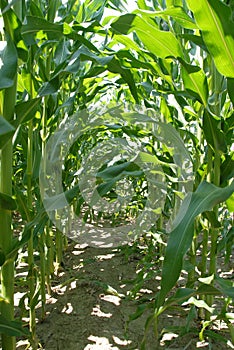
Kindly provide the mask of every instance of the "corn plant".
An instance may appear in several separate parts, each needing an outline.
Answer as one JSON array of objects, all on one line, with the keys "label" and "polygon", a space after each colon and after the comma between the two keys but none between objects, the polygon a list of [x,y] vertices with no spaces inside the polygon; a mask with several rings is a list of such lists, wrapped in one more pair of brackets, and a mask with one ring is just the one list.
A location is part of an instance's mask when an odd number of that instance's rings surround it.
[{"label": "corn plant", "polygon": [[[114,43],[121,42],[127,50],[135,51],[135,56],[128,54],[128,59],[134,64],[147,70],[145,58],[148,54],[147,64],[151,66],[151,70],[144,85],[146,92],[155,93],[155,103],[164,116],[164,120],[173,124],[185,139],[189,136],[196,151],[191,154],[194,159],[194,170],[197,174],[194,183],[194,192],[187,195],[175,220],[169,238],[165,252],[160,291],[156,297],[155,306],[155,312],[151,319],[157,323],[158,316],[172,304],[189,299],[193,293],[201,295],[209,294],[205,299],[208,305],[212,305],[214,295],[219,295],[219,289],[227,296],[233,297],[232,291],[228,292],[228,281],[221,286],[219,278],[216,274],[217,247],[221,238],[220,227],[218,223],[219,209],[218,203],[225,201],[233,194],[233,185],[230,181],[233,174],[233,156],[231,150],[233,135],[232,119],[233,115],[233,93],[232,89],[233,77],[233,50],[234,38],[232,16],[232,8],[220,1],[202,1],[198,3],[190,1],[183,1],[152,2],[151,6],[144,1],[138,3],[139,8],[132,13],[124,15],[113,21],[111,25],[114,35]],[[198,215],[202,215],[203,228],[201,277],[213,276],[209,285],[203,283],[196,291],[190,288],[194,286],[197,277],[195,273],[197,247],[197,241],[201,227],[195,219]],[[190,261],[194,267],[188,274],[187,289],[178,290],[173,298],[166,299],[169,292],[171,292],[177,281],[183,268],[183,262],[186,252],[190,249]],[[133,40],[124,36],[132,32],[136,35]],[[149,98],[143,102],[148,106],[153,106]],[[207,268],[207,254],[210,250],[210,262]],[[227,203],[229,210],[233,210],[229,200]],[[180,114],[174,109],[178,106]],[[228,322],[232,334],[232,325]],[[142,348],[146,345],[144,340]]]},{"label": "corn plant", "polygon": [[[0,62],[0,252],[1,274],[1,308],[0,327],[3,350],[15,350],[15,337],[24,334],[30,338],[32,348],[37,349],[36,324],[36,307],[41,300],[43,320],[46,309],[46,291],[51,294],[51,276],[59,270],[65,243],[62,231],[54,226],[43,205],[44,192],[39,190],[39,167],[46,174],[46,144],[65,116],[68,122],[74,113],[108,100],[112,108],[122,112],[116,117],[109,113],[106,124],[97,126],[79,137],[69,150],[62,172],[62,184],[68,201],[77,215],[85,211],[84,220],[96,221],[101,218],[120,223],[130,218],[137,221],[137,215],[143,211],[147,201],[146,170],[149,163],[160,164],[164,177],[165,203],[155,210],[158,215],[148,232],[144,231],[143,238],[149,253],[144,252],[144,271],[139,276],[131,296],[135,297],[149,265],[157,264],[152,258],[157,248],[157,263],[161,272],[161,289],[150,304],[153,310],[146,324],[146,335],[142,345],[144,349],[149,326],[154,323],[158,338],[158,318],[173,305],[187,302],[198,307],[204,321],[200,334],[201,339],[212,321],[209,309],[217,296],[225,296],[223,310],[215,316],[227,322],[233,339],[233,326],[229,320],[228,309],[233,294],[232,285],[218,275],[216,267],[218,252],[225,252],[226,262],[230,259],[233,240],[230,213],[233,209],[233,153],[231,149],[233,141],[234,61],[233,3],[218,0],[186,1],[152,1],[138,0],[134,11],[130,13],[128,1],[70,1],[66,3],[60,0],[40,1],[35,0],[11,2],[0,0],[1,13],[4,24],[1,33]],[[133,184],[135,194],[121,213],[113,215],[98,213],[88,206],[74,178],[83,160],[100,142],[109,138],[130,140],[141,147],[138,162],[122,160],[110,165],[106,163],[97,172],[97,186],[99,195],[113,203],[118,196],[118,181],[127,177]],[[14,270],[18,252],[27,250],[28,275],[27,280],[30,336],[14,316]],[[182,180],[184,188],[189,188],[189,193],[185,194],[181,189],[181,175],[176,169],[176,158],[180,153],[165,135],[158,137],[148,125],[149,120],[164,126],[164,132],[177,137],[193,168],[193,181]],[[12,229],[12,213],[17,209],[25,225],[19,237],[14,236]],[[123,100],[133,109],[145,111],[140,122],[129,113],[124,113]],[[189,267],[185,288],[174,288],[187,263]],[[106,8],[126,13],[117,17],[102,18]],[[60,201],[51,198],[51,206],[59,222]],[[176,213],[171,231],[166,234],[166,227],[172,213]],[[34,258],[37,251],[40,256],[39,262]],[[151,175],[149,180],[157,182],[157,178]],[[148,271],[147,276],[152,279],[152,273]],[[25,296],[22,305],[27,302]]]}]

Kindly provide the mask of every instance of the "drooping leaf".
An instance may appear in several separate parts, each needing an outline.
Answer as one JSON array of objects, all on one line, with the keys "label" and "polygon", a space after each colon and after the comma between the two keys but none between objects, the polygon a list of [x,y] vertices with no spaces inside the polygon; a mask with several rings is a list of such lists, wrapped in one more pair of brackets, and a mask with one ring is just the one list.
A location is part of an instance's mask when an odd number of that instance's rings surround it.
[{"label": "drooping leaf", "polygon": [[234,177],[234,154],[232,151],[232,154],[228,155],[226,155],[226,159],[225,160],[221,165],[220,171],[221,175],[221,179],[220,180],[222,185],[226,181]]},{"label": "drooping leaf", "polygon": [[120,164],[111,166],[97,173],[96,176],[106,180],[111,180],[115,178],[124,173],[127,174],[131,174],[131,172],[134,172],[139,169],[137,165],[131,162],[125,162]]},{"label": "drooping leaf", "polygon": [[60,39],[63,35],[63,25],[55,23],[51,23],[45,19],[40,17],[32,16],[27,16],[27,20],[26,24],[23,25],[21,29],[21,33],[27,43],[30,45],[34,43],[34,38],[37,33],[41,31],[42,31],[48,35],[48,38],[53,40],[56,39]]},{"label": "drooping leaf", "polygon": [[112,24],[112,28],[116,31],[123,34],[127,34],[134,30],[139,38],[148,50],[152,53],[158,57],[162,58],[173,57],[179,57],[183,58],[184,55],[181,47],[179,42],[173,33],[168,31],[163,31],[158,29],[156,24],[153,23],[147,16],[143,18],[139,16],[131,14],[127,14],[117,18],[119,19]]},{"label": "drooping leaf", "polygon": [[2,249],[1,247],[0,250],[0,266],[1,266],[5,263],[6,259],[6,257],[5,253]]},{"label": "drooping leaf", "polygon": [[228,78],[227,81],[227,87],[229,96],[234,106],[234,78]]},{"label": "drooping leaf", "polygon": [[71,54],[69,49],[69,45],[70,45],[69,41],[65,40],[65,38],[63,38],[60,42],[56,48],[54,58],[54,60],[57,66],[64,62],[70,55]]},{"label": "drooping leaf", "polygon": [[1,116],[0,117],[0,149],[3,148],[7,141],[11,138],[14,133],[15,129],[6,119]]},{"label": "drooping leaf", "polygon": [[207,80],[206,76],[203,70],[199,67],[187,64],[186,63],[182,61],[182,76],[184,83],[185,89],[192,93],[205,106],[207,105],[208,95],[209,94]]},{"label": "drooping leaf", "polygon": [[218,71],[225,76],[232,78],[234,78],[234,57],[233,53],[234,41],[234,23],[231,19],[231,15],[232,15],[230,7],[226,5],[221,1],[217,0],[201,0],[197,1],[191,0],[187,0],[190,9],[193,11],[195,18],[197,24],[202,33],[203,38],[208,49],[213,58]]},{"label": "drooping leaf", "polygon": [[13,42],[9,35],[6,35],[7,41],[5,42],[0,42],[1,46],[0,47],[0,90],[11,87],[14,83],[17,70],[17,59],[18,61],[17,51]]},{"label": "drooping leaf", "polygon": [[179,288],[174,295],[167,299],[167,300],[163,306],[163,308],[160,313],[166,309],[167,308],[175,304],[183,303],[183,302],[196,294],[196,292],[194,289],[186,288]]},{"label": "drooping leaf", "polygon": [[148,16],[152,18],[157,17],[163,17],[161,18],[171,17],[183,27],[185,28],[192,29],[197,29],[197,26],[193,19],[189,16],[181,6],[171,6],[162,11],[156,11],[154,12],[137,10],[133,12],[136,13],[140,13],[144,16]]},{"label": "drooping leaf", "polygon": [[174,228],[170,234],[166,249],[162,273],[161,287],[158,298],[158,308],[162,305],[168,292],[172,289],[179,277],[182,268],[183,258],[185,254],[191,245],[194,233],[194,220],[196,216],[205,211],[210,210],[217,204],[226,200],[234,192],[234,182],[229,186],[222,188],[217,187],[210,183],[202,182],[194,193],[190,193],[185,197],[174,223]]},{"label": "drooping leaf", "polygon": [[218,290],[219,288],[223,294],[227,296],[232,298],[234,301],[234,291],[233,282],[229,280],[222,278],[216,275],[215,278],[215,280],[218,286]]},{"label": "drooping leaf", "polygon": [[46,82],[38,92],[38,93],[40,96],[44,96],[53,94],[57,92],[59,88],[59,76],[57,76],[48,82]]},{"label": "drooping leaf", "polygon": [[79,185],[77,185],[72,188],[60,194],[44,199],[43,203],[47,211],[50,211],[60,209],[65,207],[70,203],[71,203],[74,198],[76,197],[79,192]]},{"label": "drooping leaf", "polygon": [[9,336],[20,336],[24,335],[28,336],[29,335],[29,331],[28,330],[23,328],[22,323],[19,321],[10,321],[5,318],[1,315],[0,316],[0,332],[1,334],[5,334]]},{"label": "drooping leaf", "polygon": [[211,307],[203,300],[199,300],[193,297],[191,297],[188,301],[183,304],[185,305],[190,304],[194,305],[198,308],[202,308],[206,310],[210,313],[212,314],[214,310],[215,309]]},{"label": "drooping leaf", "polygon": [[176,38],[172,32],[164,31],[157,29],[156,25],[152,25],[152,24],[137,16],[134,22],[135,26],[134,28],[139,38],[149,51],[158,57],[163,58],[171,57],[175,57],[175,58],[184,56],[182,49],[179,42]]},{"label": "drooping leaf", "polygon": [[132,74],[131,70],[122,66],[121,67],[120,61],[114,58],[106,65],[111,72],[120,74],[121,76],[128,85],[131,92],[136,102],[139,103],[138,95],[135,82]]},{"label": "drooping leaf", "polygon": [[199,47],[206,52],[208,51],[206,46],[204,42],[202,37],[198,35],[190,34],[187,33],[183,34],[179,34],[179,38],[180,36],[181,38],[187,40],[185,41],[189,41],[193,44],[194,44]]},{"label": "drooping leaf", "polygon": [[77,33],[73,30],[72,29],[67,23],[64,23],[64,35],[68,38],[80,43],[84,44],[87,48],[96,52],[99,53],[99,51],[97,47],[90,42],[90,40],[88,40],[83,36]]},{"label": "drooping leaf", "polygon": [[233,212],[234,212],[234,194],[232,194],[227,200],[226,202],[227,206],[228,209],[230,213]]},{"label": "drooping leaf", "polygon": [[29,222],[32,220],[32,210],[29,209],[27,205],[27,198],[22,191],[15,186],[14,191],[15,191],[17,206],[18,204],[18,209],[24,221],[25,219],[28,223]]},{"label": "drooping leaf", "polygon": [[114,30],[115,32],[127,35],[134,27],[134,21],[136,17],[136,15],[134,14],[126,14],[122,16],[121,16],[115,21],[111,24],[111,26]]},{"label": "drooping leaf", "polygon": [[9,210],[13,211],[14,210],[18,207],[17,206],[16,202],[14,198],[6,194],[2,193],[0,193],[0,209]]},{"label": "drooping leaf", "polygon": [[27,101],[18,103],[15,108],[15,110],[17,118],[14,122],[14,124],[16,127],[22,123],[24,123],[32,119],[35,115],[35,113],[40,103],[41,99],[40,97],[38,98],[32,99]]},{"label": "drooping leaf", "polygon": [[224,152],[226,151],[226,143],[225,136],[221,129],[220,130],[219,125],[220,121],[216,119],[206,110],[205,110],[203,118],[203,129],[205,137],[208,143],[216,150],[218,150]]},{"label": "drooping leaf", "polygon": [[97,194],[95,191],[94,193],[93,197],[92,195],[91,205],[95,205],[99,198],[100,198],[99,196],[103,197],[105,195],[110,191],[111,191],[114,186],[115,186],[117,179],[118,178],[116,178],[100,184],[100,185],[97,186]]}]

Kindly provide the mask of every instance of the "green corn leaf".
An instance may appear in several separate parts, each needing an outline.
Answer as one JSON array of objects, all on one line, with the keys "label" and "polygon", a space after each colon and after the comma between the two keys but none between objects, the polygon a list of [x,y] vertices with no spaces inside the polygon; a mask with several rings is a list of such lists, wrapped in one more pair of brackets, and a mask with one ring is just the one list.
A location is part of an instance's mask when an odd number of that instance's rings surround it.
[{"label": "green corn leaf", "polygon": [[32,219],[33,215],[32,210],[29,209],[27,205],[27,198],[24,194],[22,190],[18,189],[15,185],[14,191],[15,191],[17,206],[18,204],[18,209],[23,219],[23,220],[27,220],[27,222],[30,222]]},{"label": "green corn leaf", "polygon": [[136,15],[134,14],[126,14],[122,16],[121,16],[115,21],[111,24],[111,26],[115,33],[121,34],[125,34],[126,35],[133,30],[134,26],[134,21],[136,17]]},{"label": "green corn leaf", "polygon": [[15,129],[6,119],[1,116],[0,117],[0,149],[3,148],[7,141],[11,138],[15,131]]},{"label": "green corn leaf", "polygon": [[226,200],[234,192],[234,182],[229,186],[222,188],[217,187],[210,183],[202,182],[194,193],[190,193],[185,197],[174,223],[174,228],[170,234],[165,254],[162,273],[161,288],[158,298],[158,308],[163,305],[166,295],[174,286],[180,275],[182,268],[184,256],[191,245],[194,233],[194,220],[196,216],[205,211],[210,210],[217,204]]},{"label": "green corn leaf", "polygon": [[189,29],[197,29],[197,26],[193,19],[189,16],[181,6],[172,6],[170,7],[169,7],[163,11],[158,11],[154,12],[138,10],[134,11],[134,13],[139,13],[146,17],[152,17],[150,18],[159,17],[157,16],[164,18],[171,17],[183,27]]},{"label": "green corn leaf", "polygon": [[234,78],[228,78],[227,81],[227,87],[229,96],[234,106]]},{"label": "green corn leaf", "polygon": [[38,17],[34,16],[27,16],[27,22],[26,24],[22,26],[22,35],[34,34],[41,30],[48,33],[59,34],[60,36],[63,32],[63,25],[59,24],[51,23],[43,18]]},{"label": "green corn leaf", "polygon": [[47,211],[55,210],[63,208],[67,206],[68,204],[72,202],[72,200],[76,197],[79,192],[79,185],[77,185],[72,188],[60,194],[56,195],[52,197],[46,198],[44,201],[44,206],[45,206]]},{"label": "green corn leaf", "polygon": [[48,82],[46,82],[38,92],[39,95],[41,96],[45,96],[53,94],[57,92],[59,88],[59,77],[57,76]]},{"label": "green corn leaf", "polygon": [[220,120],[213,117],[206,109],[203,116],[203,129],[205,137],[208,143],[208,144],[212,146],[214,150],[218,150],[222,152],[226,152],[226,143],[225,136],[222,130],[219,129]]},{"label": "green corn leaf", "polygon": [[148,50],[152,53],[158,57],[162,58],[173,57],[183,57],[184,55],[181,47],[179,42],[176,38],[172,32],[163,31],[158,29],[157,27],[147,16],[143,18],[133,14],[127,14],[120,17],[111,25],[115,32],[123,34],[127,34],[134,30],[139,38]]},{"label": "green corn leaf", "polygon": [[96,52],[99,53],[99,51],[96,46],[91,43],[90,40],[88,40],[83,36],[77,33],[66,23],[64,23],[64,35],[68,38],[80,43],[84,44],[87,48]]},{"label": "green corn leaf", "polygon": [[172,32],[168,32],[157,29],[156,25],[152,25],[152,24],[137,16],[134,22],[135,26],[134,28],[139,38],[149,51],[158,57],[162,58],[173,57],[183,57],[184,55],[181,47],[179,42],[176,38]]},{"label": "green corn leaf", "polygon": [[117,73],[119,73],[123,79],[128,85],[131,92],[134,98],[137,103],[139,102],[138,95],[135,83],[131,70],[126,68],[122,66],[121,65],[120,61],[114,58],[109,62],[108,62],[107,66],[110,72]]},{"label": "green corn leaf", "polygon": [[33,99],[25,102],[21,102],[16,105],[15,110],[17,118],[14,122],[15,127],[19,126],[19,125],[28,121],[32,119],[35,115],[35,113],[39,106],[40,105],[41,97]]},{"label": "green corn leaf", "polygon": [[189,299],[190,297],[195,295],[196,293],[197,292],[193,289],[187,288],[179,288],[174,295],[167,299],[167,300],[163,306],[163,308],[161,309],[159,314],[166,310],[169,307],[176,304],[181,304],[185,301]]},{"label": "green corn leaf", "polygon": [[0,267],[4,264],[6,260],[6,256],[3,250],[2,249],[1,247],[0,249]]},{"label": "green corn leaf", "polygon": [[178,34],[180,38],[187,40],[185,41],[189,41],[192,42],[194,44],[199,47],[206,52],[208,51],[206,46],[204,42],[202,37],[197,35],[192,34],[188,34],[186,33],[184,34]]},{"label": "green corn leaf", "polygon": [[54,61],[56,64],[58,66],[64,62],[68,59],[71,53],[70,54],[69,46],[69,42],[65,40],[65,38],[62,39],[56,48],[54,57]]},{"label": "green corn leaf", "polygon": [[234,292],[233,281],[227,280],[216,275],[215,278],[215,280],[218,286],[218,289],[220,289],[222,293],[223,294],[233,299],[234,301]]},{"label": "green corn leaf", "polygon": [[15,240],[10,251],[8,253],[6,257],[6,260],[10,259],[14,259],[15,261],[15,258],[20,248],[22,248],[29,240],[31,236],[31,229],[27,229],[29,228],[26,226],[25,226],[23,231],[22,236],[20,240]]},{"label": "green corn leaf", "polygon": [[219,222],[217,217],[215,213],[213,212],[215,211],[205,211],[203,214],[203,215],[210,223],[213,228],[220,228],[221,226],[220,222]]},{"label": "green corn leaf", "polygon": [[221,184],[226,183],[224,182],[234,177],[234,154],[232,151],[232,154],[228,155],[226,155],[226,159],[225,160],[221,165],[220,174],[221,172]]},{"label": "green corn leaf", "polygon": [[214,59],[215,64],[219,72],[223,75],[234,79],[234,57],[233,53],[234,43],[234,24],[231,18],[231,8],[218,0],[201,0],[197,1],[191,0],[187,0],[189,8],[193,11],[197,25],[201,31],[205,43],[210,53]]},{"label": "green corn leaf", "polygon": [[234,212],[234,194],[232,194],[227,200],[226,202],[228,210],[230,211],[228,212]]},{"label": "green corn leaf", "polygon": [[[94,193],[92,197],[91,204],[91,205],[95,205],[96,203],[100,198],[100,196],[102,197],[110,191],[112,190],[112,189],[115,185],[117,180],[115,179],[108,181],[101,184],[97,186],[97,193],[94,190]],[[97,194],[98,193],[98,196]]]},{"label": "green corn leaf", "polygon": [[14,83],[17,70],[17,61],[18,57],[17,55],[17,51],[13,42],[10,37],[6,34],[7,41],[5,42],[0,42],[0,43],[4,44],[4,48],[2,45],[0,48],[0,90],[11,87]]},{"label": "green corn leaf", "polygon": [[120,164],[111,166],[101,171],[96,174],[97,177],[100,177],[105,180],[109,180],[114,179],[125,171],[129,171],[130,172],[139,169],[139,167],[133,163],[131,162],[125,162]]},{"label": "green corn leaf", "polygon": [[29,332],[25,329],[22,327],[22,323],[19,321],[10,321],[6,319],[1,315],[0,316],[0,332],[1,334],[5,334],[11,336],[20,336],[24,335],[28,336],[29,334]]},{"label": "green corn leaf", "polygon": [[58,24],[54,23],[51,23],[43,18],[34,16],[27,16],[27,23],[23,25],[21,29],[21,33],[25,40],[28,45],[31,45],[35,43],[34,38],[37,33],[41,31],[47,34],[48,38],[48,39],[55,40],[60,40],[63,35],[63,25]]},{"label": "green corn leaf", "polygon": [[13,211],[14,210],[18,207],[17,206],[16,202],[14,198],[6,194],[2,193],[0,193],[0,209],[9,210]]},{"label": "green corn leaf", "polygon": [[207,79],[205,74],[203,70],[199,67],[187,64],[186,63],[182,61],[182,76],[184,83],[185,89],[191,93],[193,95],[206,107],[207,103],[209,93]]}]

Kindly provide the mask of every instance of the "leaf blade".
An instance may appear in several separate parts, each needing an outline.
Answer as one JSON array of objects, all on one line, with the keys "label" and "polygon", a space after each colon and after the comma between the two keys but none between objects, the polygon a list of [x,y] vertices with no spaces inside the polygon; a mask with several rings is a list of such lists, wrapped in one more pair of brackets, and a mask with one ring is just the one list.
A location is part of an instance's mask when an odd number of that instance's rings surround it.
[{"label": "leaf blade", "polygon": [[217,68],[219,72],[225,76],[232,78],[234,77],[234,57],[233,53],[234,41],[234,27],[233,23],[231,19],[231,9],[226,5],[220,1],[214,0],[202,0],[198,1],[188,0],[189,8],[193,11],[197,25],[202,32],[202,35],[205,42],[209,51],[213,57]]},{"label": "leaf blade", "polygon": [[234,192],[234,182],[229,186],[222,188],[217,187],[212,184],[203,181],[199,186],[196,192],[187,194],[184,200],[174,223],[174,228],[170,234],[165,254],[162,273],[161,287],[158,299],[158,308],[160,308],[164,302],[166,295],[174,286],[179,277],[182,268],[183,258],[192,242],[194,232],[193,227],[195,217],[204,211],[213,209],[211,208],[217,204],[226,200]]}]

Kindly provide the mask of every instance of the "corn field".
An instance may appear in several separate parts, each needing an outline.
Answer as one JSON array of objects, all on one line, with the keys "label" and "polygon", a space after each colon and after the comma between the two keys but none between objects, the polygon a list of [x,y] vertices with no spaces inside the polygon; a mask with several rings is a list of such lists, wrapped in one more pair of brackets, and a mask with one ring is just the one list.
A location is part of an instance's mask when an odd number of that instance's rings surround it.
[{"label": "corn field", "polygon": [[[135,312],[129,314],[123,328],[137,320],[141,322],[143,336],[138,343],[130,345],[126,331],[124,343],[113,349],[133,349],[150,350],[172,348],[173,341],[163,345],[161,341],[166,330],[161,328],[161,319],[174,310],[185,318],[185,325],[167,329],[168,333],[176,333],[179,340],[185,335],[196,337],[206,349],[234,349],[234,284],[233,277],[234,215],[234,136],[234,0],[104,0],[0,0],[0,279],[1,285],[0,308],[1,346],[3,350],[26,349],[50,349],[43,344],[38,334],[39,326],[48,319],[48,300],[54,293],[54,280],[58,281],[66,259],[75,244],[85,244],[89,247],[114,250],[126,257],[126,270],[129,259],[137,254],[136,277],[124,295],[112,288],[110,279],[106,288],[100,279],[99,286],[105,292],[135,303]],[[156,282],[158,287],[149,295],[140,291]],[[18,292],[22,292],[17,308],[14,301]],[[154,333],[154,341],[149,343],[149,333]],[[225,325],[224,329],[216,329],[217,323]],[[22,277],[20,270],[23,265],[26,270]],[[61,345],[55,344],[53,349],[63,349]],[[197,348],[187,345],[177,349]],[[80,344],[75,349],[85,349]]]}]

